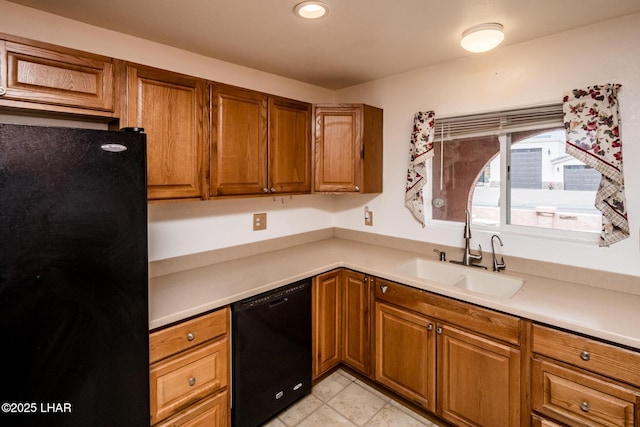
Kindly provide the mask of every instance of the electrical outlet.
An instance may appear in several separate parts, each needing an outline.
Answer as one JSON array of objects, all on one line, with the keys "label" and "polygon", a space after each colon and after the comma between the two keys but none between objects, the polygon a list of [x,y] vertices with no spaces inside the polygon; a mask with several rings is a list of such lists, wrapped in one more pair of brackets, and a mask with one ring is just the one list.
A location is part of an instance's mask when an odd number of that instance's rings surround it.
[{"label": "electrical outlet", "polygon": [[255,213],[253,216],[253,231],[266,230],[267,226],[267,214],[265,213]]}]

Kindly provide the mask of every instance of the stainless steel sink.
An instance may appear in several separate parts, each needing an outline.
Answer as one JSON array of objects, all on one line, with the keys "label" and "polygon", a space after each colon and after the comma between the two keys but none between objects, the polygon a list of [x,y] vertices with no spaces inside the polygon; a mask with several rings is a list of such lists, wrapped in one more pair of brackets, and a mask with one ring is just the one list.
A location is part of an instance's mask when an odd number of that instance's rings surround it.
[{"label": "stainless steel sink", "polygon": [[524,283],[523,280],[501,274],[488,272],[470,267],[459,266],[443,262],[437,262],[416,258],[400,265],[395,268],[396,272],[404,275],[411,276],[437,284],[459,288],[467,291],[494,297],[507,299],[512,297],[520,290]]}]

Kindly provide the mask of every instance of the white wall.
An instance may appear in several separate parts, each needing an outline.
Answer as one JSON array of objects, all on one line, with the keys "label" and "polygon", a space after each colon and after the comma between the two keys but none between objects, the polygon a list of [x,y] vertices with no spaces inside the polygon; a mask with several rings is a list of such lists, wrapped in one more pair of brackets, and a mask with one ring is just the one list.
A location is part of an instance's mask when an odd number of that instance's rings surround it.
[{"label": "white wall", "polygon": [[[277,197],[274,203],[273,197],[149,205],[149,257],[151,261],[226,247],[325,228],[333,226],[333,202],[329,196],[309,196]],[[0,0],[1,32],[144,64],[208,79],[314,103],[333,102],[336,94],[330,90],[195,54],[138,38],[92,26]],[[266,231],[252,232],[252,213],[266,212],[268,226]]]},{"label": "white wall", "polygon": [[[423,230],[404,206],[404,191],[410,136],[416,111],[434,110],[438,117],[536,105],[562,101],[563,91],[615,81],[623,85],[619,94],[627,202],[630,219],[631,237],[608,248],[600,248],[591,244],[542,239],[531,236],[503,233],[503,253],[519,256],[640,276],[640,167],[640,97],[640,14],[512,46],[504,46],[490,53],[475,55],[379,80],[337,92],[337,102],[356,101],[384,108],[384,193],[370,200],[345,199],[337,200],[335,226],[455,246],[463,246],[461,224],[430,223]],[[474,231],[472,244],[490,248],[490,232]],[[364,203],[374,211],[374,227],[364,227],[362,217]],[[429,49],[428,43],[422,43],[416,48]]]}]

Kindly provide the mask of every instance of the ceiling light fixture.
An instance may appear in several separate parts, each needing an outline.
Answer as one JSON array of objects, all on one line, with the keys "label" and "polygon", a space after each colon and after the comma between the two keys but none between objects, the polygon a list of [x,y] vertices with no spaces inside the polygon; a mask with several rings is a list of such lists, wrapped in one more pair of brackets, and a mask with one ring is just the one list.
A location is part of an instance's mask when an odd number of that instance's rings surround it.
[{"label": "ceiling light fixture", "polygon": [[469,28],[462,33],[462,38],[460,43],[463,48],[471,52],[479,53],[488,51],[498,46],[504,39],[503,26],[498,23],[483,23]]},{"label": "ceiling light fixture", "polygon": [[320,18],[326,15],[329,10],[327,5],[321,2],[317,1],[305,1],[298,4],[294,7],[294,12],[297,16],[308,19],[315,19]]}]

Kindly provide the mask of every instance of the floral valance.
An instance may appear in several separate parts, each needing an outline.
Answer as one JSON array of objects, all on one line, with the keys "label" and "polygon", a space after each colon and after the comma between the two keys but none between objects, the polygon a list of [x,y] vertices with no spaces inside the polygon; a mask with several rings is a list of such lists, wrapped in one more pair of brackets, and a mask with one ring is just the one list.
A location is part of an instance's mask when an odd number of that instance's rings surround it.
[{"label": "floral valance", "polygon": [[567,137],[566,152],[601,173],[602,177],[596,196],[595,207],[602,212],[602,226],[600,246],[608,246],[630,236],[624,189],[622,147],[618,109],[617,92],[621,85],[616,84],[590,86],[584,89],[577,89],[565,94],[563,102],[565,128]]},{"label": "floral valance", "polygon": [[413,131],[411,136],[410,151],[410,158],[406,182],[405,205],[419,222],[425,227],[423,194],[422,190],[426,182],[426,163],[429,158],[433,157],[433,142],[434,136],[435,114],[432,110],[424,112],[419,112],[415,114]]}]

